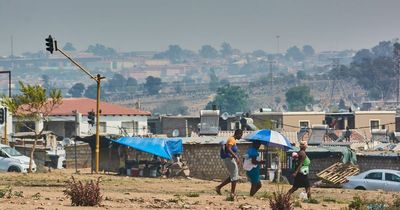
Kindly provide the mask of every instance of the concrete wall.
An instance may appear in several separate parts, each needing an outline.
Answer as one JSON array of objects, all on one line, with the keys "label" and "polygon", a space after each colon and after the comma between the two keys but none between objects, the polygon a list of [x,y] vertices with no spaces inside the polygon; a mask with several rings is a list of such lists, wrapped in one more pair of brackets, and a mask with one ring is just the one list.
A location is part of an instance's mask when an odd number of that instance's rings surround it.
[{"label": "concrete wall", "polygon": [[309,127],[311,127],[316,124],[322,124],[325,119],[325,113],[323,112],[284,112],[283,115],[283,129],[286,131],[298,131],[300,127],[300,122],[303,121],[308,121],[309,123]]},{"label": "concrete wall", "polygon": [[370,124],[371,120],[378,120],[379,122],[379,129],[381,129],[381,125],[387,124],[389,125],[385,125],[385,128],[390,132],[396,131],[395,130],[395,115],[396,115],[395,111],[356,111],[355,114],[355,128],[362,128],[360,133],[365,134],[367,135],[367,139],[371,137],[371,131]]},{"label": "concrete wall", "polygon": [[[101,116],[100,121],[101,123],[104,122],[106,123],[106,132],[104,133],[110,134],[114,134],[118,135],[122,134],[119,127],[122,127],[122,122],[131,122],[135,121],[138,122],[137,134],[136,131],[127,132],[130,136],[135,135],[144,135],[148,133],[147,122],[147,116]],[[59,136],[62,136],[70,138],[66,132],[66,122],[70,123],[75,121],[75,116],[52,116],[50,120],[47,124],[48,124],[48,129],[54,132]],[[82,117],[79,123],[79,128],[80,132],[77,136],[91,135],[95,133],[95,126],[88,125],[88,120],[87,116],[82,116]],[[75,136],[76,131],[72,132],[73,136]],[[100,127],[100,131],[102,134],[102,130]]]}]

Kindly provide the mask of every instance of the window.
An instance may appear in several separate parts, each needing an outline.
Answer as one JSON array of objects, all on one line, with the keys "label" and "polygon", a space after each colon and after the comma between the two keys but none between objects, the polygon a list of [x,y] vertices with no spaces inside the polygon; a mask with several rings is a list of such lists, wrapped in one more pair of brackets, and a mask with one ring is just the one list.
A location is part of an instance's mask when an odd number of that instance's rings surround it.
[{"label": "window", "polygon": [[302,128],[309,128],[309,121],[300,121],[299,123],[299,127]]},{"label": "window", "polygon": [[106,122],[100,122],[99,125],[99,133],[106,133],[107,131],[106,126]]},{"label": "window", "polygon": [[128,133],[134,133],[134,122],[132,121],[130,122],[122,122],[121,124],[123,129]]},{"label": "window", "polygon": [[390,173],[385,173],[385,180],[387,181],[400,182],[400,177],[397,175]]},{"label": "window", "polygon": [[380,172],[372,172],[374,173],[370,173],[364,178],[367,179],[378,180],[382,180],[382,173]]},{"label": "window", "polygon": [[379,129],[379,120],[370,120],[370,128],[373,129]]}]

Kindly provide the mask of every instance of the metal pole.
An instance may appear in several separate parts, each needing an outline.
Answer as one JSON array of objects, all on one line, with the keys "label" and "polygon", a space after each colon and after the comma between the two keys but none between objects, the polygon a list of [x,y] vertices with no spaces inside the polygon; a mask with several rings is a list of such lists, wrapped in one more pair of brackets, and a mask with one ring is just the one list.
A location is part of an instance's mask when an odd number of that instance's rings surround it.
[{"label": "metal pole", "polygon": [[4,107],[4,119],[5,117],[4,122],[4,141],[7,146],[8,144],[7,129],[7,109],[8,108]]},{"label": "metal pole", "polygon": [[96,153],[95,155],[96,159],[96,163],[95,172],[98,173],[99,169],[99,156],[100,158],[99,151],[100,151],[99,147],[100,142],[99,137],[99,125],[100,101],[100,87],[101,79],[104,79],[105,77],[100,76],[100,74],[97,75],[97,77],[95,77],[91,74],[84,68],[78,63],[74,60],[62,50],[57,48],[57,41],[54,41],[55,46],[55,50],[60,52],[61,53],[66,57],[74,64],[80,69],[84,72],[92,79],[96,81],[97,85],[97,92],[96,111],[96,147],[95,151]]},{"label": "metal pole", "polygon": [[97,74],[96,80],[97,84],[97,92],[96,111],[96,173],[98,173],[99,169],[99,161],[100,157],[99,155],[100,145],[99,132],[100,114],[100,95],[101,79],[103,79],[106,77],[101,77],[100,74]]}]

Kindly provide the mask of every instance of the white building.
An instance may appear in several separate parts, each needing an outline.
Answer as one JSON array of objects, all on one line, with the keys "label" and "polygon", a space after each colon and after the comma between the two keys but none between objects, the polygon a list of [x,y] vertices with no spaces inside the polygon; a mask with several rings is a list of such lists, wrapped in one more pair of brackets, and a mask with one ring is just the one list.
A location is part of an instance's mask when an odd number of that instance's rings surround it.
[{"label": "white building", "polygon": [[[96,129],[95,125],[90,125],[88,122],[88,112],[96,110],[96,100],[85,98],[64,98],[62,104],[53,110],[49,117],[49,121],[45,122],[36,122],[35,127],[37,131],[41,130],[45,125],[45,130],[54,132],[58,136],[66,137],[79,136],[86,136],[96,134]],[[144,135],[148,133],[147,118],[151,115],[150,112],[132,108],[128,108],[113,104],[104,102],[100,102],[100,108],[101,112],[100,117],[100,134],[126,134],[130,136],[135,135]],[[13,131],[17,132],[26,131],[21,127],[17,127],[15,122],[14,124]]]}]

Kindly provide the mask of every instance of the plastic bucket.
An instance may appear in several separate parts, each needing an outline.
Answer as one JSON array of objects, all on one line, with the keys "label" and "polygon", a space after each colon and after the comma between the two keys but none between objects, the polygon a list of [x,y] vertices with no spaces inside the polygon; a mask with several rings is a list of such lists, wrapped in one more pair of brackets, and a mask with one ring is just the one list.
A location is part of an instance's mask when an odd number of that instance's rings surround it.
[{"label": "plastic bucket", "polygon": [[275,177],[275,170],[274,169],[270,169],[269,171],[268,169],[269,181],[273,181]]},{"label": "plastic bucket", "polygon": [[150,169],[149,174],[150,177],[156,177],[157,175],[157,170],[155,169]]},{"label": "plastic bucket", "polygon": [[140,176],[139,175],[139,170],[140,172],[139,168],[132,168],[131,171],[131,176],[136,177]]}]

